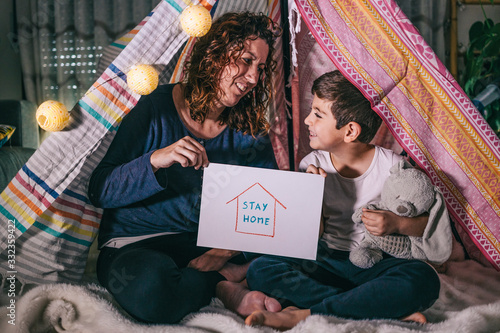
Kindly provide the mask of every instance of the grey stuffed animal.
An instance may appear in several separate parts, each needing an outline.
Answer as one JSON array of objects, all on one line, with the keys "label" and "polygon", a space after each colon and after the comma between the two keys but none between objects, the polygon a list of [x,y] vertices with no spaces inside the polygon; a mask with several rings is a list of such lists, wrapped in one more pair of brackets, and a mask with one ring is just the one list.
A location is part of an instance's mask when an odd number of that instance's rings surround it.
[{"label": "grey stuffed animal", "polygon": [[[356,210],[351,218],[356,223],[361,223],[362,208],[382,210],[388,210],[400,216],[414,217],[430,211],[433,205],[444,206],[441,193],[431,182],[426,174],[414,168],[407,162],[403,160],[390,169],[390,175],[385,182],[382,189],[380,202],[373,204],[369,204]],[[426,250],[422,237],[416,237],[400,235],[374,236],[365,230],[364,238],[356,249],[351,250],[350,257],[351,262],[360,268],[369,268],[382,259],[384,252],[397,258],[429,260]],[[433,236],[437,241],[438,246],[433,249],[439,248],[444,251],[440,253],[438,262],[445,261],[451,252],[451,235],[445,235],[451,230],[445,226],[435,229],[444,234]],[[430,216],[427,230],[433,222]]]}]

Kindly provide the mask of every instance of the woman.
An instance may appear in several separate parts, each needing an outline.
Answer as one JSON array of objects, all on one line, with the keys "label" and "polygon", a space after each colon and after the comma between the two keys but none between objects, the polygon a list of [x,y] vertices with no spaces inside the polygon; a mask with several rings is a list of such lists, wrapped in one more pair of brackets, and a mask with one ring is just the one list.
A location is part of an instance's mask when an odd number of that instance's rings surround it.
[{"label": "woman", "polygon": [[273,60],[273,43],[279,29],[269,18],[261,14],[241,13],[228,13],[216,20],[208,34],[198,40],[185,69],[187,78],[183,83],[161,86],[152,94],[142,97],[137,105],[123,121],[106,155],[93,173],[89,185],[89,198],[93,204],[104,209],[99,236],[100,253],[97,266],[98,279],[114,296],[120,305],[137,320],[154,323],[176,323],[189,313],[207,305],[215,294],[216,285],[222,281],[238,282],[244,279],[248,265],[243,254],[235,251],[201,248],[196,246],[203,167],[212,162],[271,168],[277,168],[270,142],[265,134],[269,127],[264,115],[271,92],[272,73],[276,66]]}]

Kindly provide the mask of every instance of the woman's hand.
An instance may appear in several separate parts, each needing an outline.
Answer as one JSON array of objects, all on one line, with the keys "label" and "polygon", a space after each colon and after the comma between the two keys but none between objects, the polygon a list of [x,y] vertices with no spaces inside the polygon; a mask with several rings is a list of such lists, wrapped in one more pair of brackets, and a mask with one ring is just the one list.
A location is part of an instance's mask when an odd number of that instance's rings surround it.
[{"label": "woman's hand", "polygon": [[241,252],[235,251],[219,249],[211,249],[200,256],[190,261],[189,265],[187,266],[200,271],[219,271],[226,263],[230,259]]},{"label": "woman's hand", "polygon": [[317,174],[322,175],[320,176],[326,177],[327,175],[326,171],[321,168],[319,168],[312,164],[311,164],[307,167],[306,172],[306,173]]},{"label": "woman's hand", "polygon": [[368,232],[376,236],[384,236],[392,234],[398,234],[410,236],[421,237],[423,234],[428,221],[428,215],[423,215],[416,217],[405,217],[399,216],[390,211],[382,210],[376,210],[364,209],[361,218]]},{"label": "woman's hand", "polygon": [[193,167],[197,170],[201,167],[207,167],[209,163],[205,148],[201,144],[191,137],[187,136],[169,146],[156,150],[151,156],[150,161],[154,172],[161,168],[167,168],[175,163],[179,163],[183,167]]}]

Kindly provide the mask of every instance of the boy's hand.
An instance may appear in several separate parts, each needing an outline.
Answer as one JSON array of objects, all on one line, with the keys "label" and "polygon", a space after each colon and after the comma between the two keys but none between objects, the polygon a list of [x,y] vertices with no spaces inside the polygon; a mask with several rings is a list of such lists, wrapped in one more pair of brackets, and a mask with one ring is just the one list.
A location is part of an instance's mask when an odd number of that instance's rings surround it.
[{"label": "boy's hand", "polygon": [[306,172],[306,173],[317,174],[322,175],[320,176],[326,177],[327,175],[326,171],[325,171],[321,168],[319,168],[312,164],[311,164],[307,167]]},{"label": "boy's hand", "polygon": [[368,232],[376,236],[383,236],[395,233],[398,233],[398,220],[400,217],[393,213],[389,211],[381,210],[375,210],[363,209],[363,212],[361,218]]},{"label": "boy's hand", "polygon": [[376,210],[364,209],[361,218],[368,232],[376,236],[384,236],[392,234],[400,234],[409,236],[422,237],[423,234],[428,221],[428,216],[424,215],[416,217],[401,217],[389,211],[383,210]]}]

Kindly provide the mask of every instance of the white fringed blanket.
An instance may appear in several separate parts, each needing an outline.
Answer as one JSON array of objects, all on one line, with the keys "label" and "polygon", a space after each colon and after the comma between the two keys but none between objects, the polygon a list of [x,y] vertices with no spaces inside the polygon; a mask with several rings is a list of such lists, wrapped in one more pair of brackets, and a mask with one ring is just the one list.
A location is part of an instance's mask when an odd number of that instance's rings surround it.
[{"label": "white fringed blanket", "polygon": [[[101,333],[118,332],[123,333],[196,332],[209,333],[222,332],[239,333],[278,332],[270,328],[245,326],[242,318],[224,308],[218,299],[214,299],[211,305],[186,317],[180,325],[160,325],[156,326],[140,324],[130,319],[114,302],[113,298],[101,287],[94,285],[49,284],[38,286],[29,291],[16,301],[15,326],[8,323],[9,317],[7,294],[2,296],[2,306],[0,310],[0,332],[7,333],[21,332],[26,333],[58,332],[91,333]],[[368,320],[356,321],[327,316],[312,316],[288,332],[294,333],[317,332],[446,332],[500,332],[500,273],[491,268],[486,268],[474,261],[448,262],[446,273],[440,275],[442,286],[440,297],[436,303],[425,313],[430,323],[422,325],[391,320]]]}]

